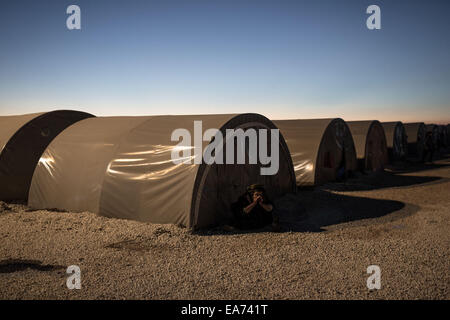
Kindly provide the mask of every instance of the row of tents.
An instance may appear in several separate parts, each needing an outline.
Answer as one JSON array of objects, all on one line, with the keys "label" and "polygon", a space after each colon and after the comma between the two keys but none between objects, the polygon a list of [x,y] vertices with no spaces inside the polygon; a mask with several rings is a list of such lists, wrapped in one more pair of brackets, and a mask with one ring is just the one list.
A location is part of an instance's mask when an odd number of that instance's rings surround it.
[{"label": "row of tents", "polygon": [[[260,114],[155,116],[137,117],[99,117],[79,111],[59,110],[45,113],[0,117],[0,201],[22,200],[35,209],[61,209],[74,212],[89,211],[103,216],[158,223],[171,223],[193,228],[202,228],[225,222],[229,217],[229,206],[244,192],[247,185],[254,183],[264,184],[269,196],[274,199],[287,193],[296,192],[298,186],[311,186],[344,179],[356,170],[371,171],[382,170],[386,165],[408,159],[421,161],[425,152],[427,132],[431,132],[434,145],[443,147],[450,146],[450,127],[415,123],[367,121],[345,121],[339,118],[332,119],[270,120]],[[226,129],[279,129],[279,169],[276,175],[260,175],[261,164],[237,164],[173,163],[170,155],[178,143],[171,140],[171,132],[180,127],[194,132],[194,121],[201,120],[204,128],[218,128],[225,135]],[[203,141],[203,150],[212,141]],[[270,151],[271,146],[269,138],[267,142]]]}]

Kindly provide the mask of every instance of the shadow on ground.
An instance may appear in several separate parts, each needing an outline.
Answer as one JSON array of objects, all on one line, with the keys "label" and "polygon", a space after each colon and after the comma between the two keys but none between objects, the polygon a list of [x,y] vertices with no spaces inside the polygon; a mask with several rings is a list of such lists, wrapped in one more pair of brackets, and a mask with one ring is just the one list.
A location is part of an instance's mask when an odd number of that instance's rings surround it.
[{"label": "shadow on ground", "polygon": [[426,163],[421,162],[416,159],[414,160],[410,159],[404,162],[393,165],[389,165],[388,167],[392,172],[397,173],[407,173],[420,172],[430,170],[438,169],[448,167],[450,166],[450,151],[442,151],[440,156],[433,160],[433,162],[424,162]]},{"label": "shadow on ground", "polygon": [[[399,201],[376,199],[336,194],[325,190],[318,189],[303,192],[296,194],[289,194],[275,201],[276,212],[280,220],[281,231],[286,232],[321,232],[326,231],[325,227],[351,222],[359,222],[359,225],[376,224],[399,219],[416,213],[420,208],[416,206],[404,203]],[[255,230],[235,230],[231,232],[224,231],[221,227],[210,230],[201,230],[194,233],[198,235],[226,235],[240,233],[248,233],[271,232],[271,225],[264,228]]]},{"label": "shadow on ground", "polygon": [[22,271],[29,269],[46,272],[51,271],[60,270],[66,268],[64,266],[54,265],[42,265],[42,261],[32,260],[22,260],[9,259],[0,261],[0,273],[12,273]]},{"label": "shadow on ground", "polygon": [[437,169],[448,167],[450,166],[450,162],[449,158],[444,160],[440,160],[439,163],[431,162],[423,163],[411,162],[407,162],[403,164],[399,164],[394,166],[389,166],[388,168],[392,170],[395,173],[410,173],[419,172]]},{"label": "shadow on ground", "polygon": [[[320,232],[325,231],[324,227],[345,223],[365,220],[365,224],[372,224],[395,220],[416,213],[420,208],[413,205],[406,205],[403,202],[391,200],[373,199],[369,198],[335,194],[325,190],[318,190],[304,192],[296,196],[292,195],[281,198],[277,203],[278,212],[280,219],[280,225],[284,231],[307,232]],[[377,218],[377,220],[366,220]]]}]

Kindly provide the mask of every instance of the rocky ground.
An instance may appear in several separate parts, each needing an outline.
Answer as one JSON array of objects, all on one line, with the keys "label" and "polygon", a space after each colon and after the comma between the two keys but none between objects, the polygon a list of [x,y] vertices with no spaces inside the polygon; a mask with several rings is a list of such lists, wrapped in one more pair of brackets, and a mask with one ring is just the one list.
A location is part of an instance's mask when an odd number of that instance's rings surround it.
[{"label": "rocky ground", "polygon": [[[294,224],[288,214],[281,222],[286,232],[274,233],[267,229],[256,232],[225,232],[218,229],[194,233],[176,226],[151,224],[99,217],[91,213],[78,213],[47,211],[32,211],[22,204],[0,203],[0,299],[308,299],[450,299],[450,208],[450,160],[446,159],[424,166],[409,165],[376,175],[362,175],[343,183],[329,184],[320,188],[299,190],[298,195],[283,200],[295,204],[302,213]],[[66,267],[77,264],[81,270],[81,290],[69,290],[66,285]],[[369,290],[366,285],[368,265],[378,265],[381,269],[381,290]]]}]

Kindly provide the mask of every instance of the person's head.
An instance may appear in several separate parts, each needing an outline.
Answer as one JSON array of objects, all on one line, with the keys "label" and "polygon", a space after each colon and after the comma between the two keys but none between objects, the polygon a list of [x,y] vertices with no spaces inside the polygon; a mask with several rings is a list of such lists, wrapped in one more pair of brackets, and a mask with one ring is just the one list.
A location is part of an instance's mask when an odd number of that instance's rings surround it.
[{"label": "person's head", "polygon": [[258,197],[263,198],[263,192],[261,191],[255,191],[254,193],[253,191],[252,198],[254,200],[256,200]]},{"label": "person's head", "polygon": [[253,184],[247,187],[247,192],[253,200],[257,198],[258,197],[262,197],[264,201],[265,195],[265,190],[263,186],[258,184]]}]

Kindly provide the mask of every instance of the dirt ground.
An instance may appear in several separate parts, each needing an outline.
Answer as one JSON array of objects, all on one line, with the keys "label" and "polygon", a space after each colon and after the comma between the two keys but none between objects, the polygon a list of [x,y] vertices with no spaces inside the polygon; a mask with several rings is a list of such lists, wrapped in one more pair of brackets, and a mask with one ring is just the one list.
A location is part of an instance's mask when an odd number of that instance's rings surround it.
[{"label": "dirt ground", "polygon": [[[240,232],[228,233],[217,229],[196,233],[171,225],[158,225],[100,217],[93,214],[49,211],[32,211],[22,204],[0,203],[0,299],[450,299],[450,219],[450,158],[424,166],[409,165],[377,175],[362,175],[343,183],[333,183],[318,188],[300,190],[295,197],[288,197],[286,201],[300,204],[302,208],[294,223],[289,216],[282,218],[283,229],[292,231],[274,233],[266,229],[255,232]],[[66,285],[66,267],[77,264],[81,270],[81,290],[69,290]],[[378,265],[381,270],[381,290],[369,290],[366,285],[368,265]]]}]

